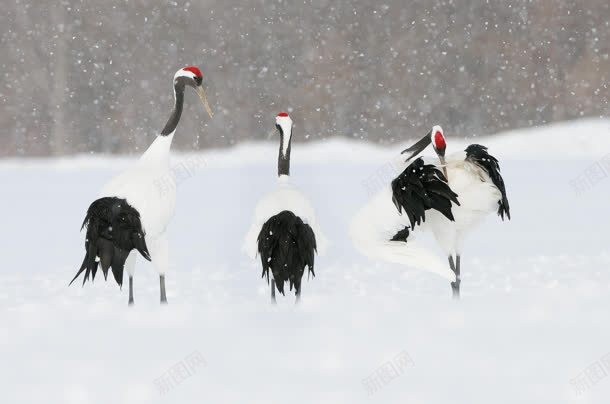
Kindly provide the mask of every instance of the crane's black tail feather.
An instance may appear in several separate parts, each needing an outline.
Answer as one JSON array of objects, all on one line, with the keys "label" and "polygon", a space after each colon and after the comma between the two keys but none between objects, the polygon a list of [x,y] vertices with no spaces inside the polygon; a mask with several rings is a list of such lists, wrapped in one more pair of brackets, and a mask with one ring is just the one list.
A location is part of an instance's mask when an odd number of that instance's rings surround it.
[{"label": "crane's black tail feather", "polygon": [[79,270],[70,283],[70,286],[84,271],[83,285],[89,278],[93,281],[100,265],[106,281],[110,268],[117,283],[121,288],[125,263],[130,252],[135,248],[146,259],[150,261],[151,259],[145,240],[145,233],[142,227],[139,212],[128,204],[126,200],[114,197],[106,197],[94,201],[89,208],[81,229],[87,227],[85,246],[86,253],[81,266]]},{"label": "crane's black tail feather", "polygon": [[296,294],[300,291],[301,279],[307,266],[309,274],[315,277],[314,262],[317,245],[314,232],[310,226],[302,221],[302,219],[290,211],[283,211],[268,219],[262,227],[258,237],[258,251],[261,257],[262,271],[262,277],[270,278],[269,271],[273,274],[275,285],[280,293],[284,295],[284,282],[289,282],[290,290],[294,289]]}]

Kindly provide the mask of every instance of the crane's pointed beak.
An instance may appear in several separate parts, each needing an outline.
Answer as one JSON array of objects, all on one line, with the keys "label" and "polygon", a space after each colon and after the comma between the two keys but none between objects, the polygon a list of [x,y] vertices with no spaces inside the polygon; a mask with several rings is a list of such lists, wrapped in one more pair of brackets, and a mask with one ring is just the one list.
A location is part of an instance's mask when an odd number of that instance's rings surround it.
[{"label": "crane's pointed beak", "polygon": [[412,159],[419,154],[428,147],[431,143],[431,131],[427,135],[410,147],[402,151],[401,154],[410,153],[412,154],[405,160],[408,161]]},{"label": "crane's pointed beak", "polygon": [[211,118],[213,118],[213,113],[210,107],[202,84],[196,88],[199,96],[202,102],[204,107]]}]

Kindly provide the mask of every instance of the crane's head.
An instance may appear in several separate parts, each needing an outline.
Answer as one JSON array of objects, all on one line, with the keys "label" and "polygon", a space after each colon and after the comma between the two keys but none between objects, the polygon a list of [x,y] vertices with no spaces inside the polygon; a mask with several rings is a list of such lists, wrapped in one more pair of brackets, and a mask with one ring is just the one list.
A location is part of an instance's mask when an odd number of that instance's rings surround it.
[{"label": "crane's head", "polygon": [[443,134],[443,130],[441,126],[435,125],[429,133],[430,134],[431,142],[435,151],[436,151],[437,155],[441,156],[445,156],[446,146],[446,142]]},{"label": "crane's head", "polygon": [[404,150],[401,154],[407,153],[411,153],[411,154],[406,161],[410,160],[421,153],[424,150],[431,144],[432,144],[435,151],[439,157],[442,162],[444,159],[446,148],[446,142],[443,134],[443,130],[440,125],[435,125],[423,138],[410,147]]},{"label": "crane's head", "polygon": [[291,128],[292,128],[293,122],[291,118],[287,112],[280,112],[276,117],[276,128],[280,131],[285,133],[290,132]]},{"label": "crane's head", "polygon": [[207,112],[212,119],[213,113],[211,109],[207,100],[203,86],[203,76],[199,68],[192,66],[187,66],[177,71],[174,77],[174,86],[183,86],[181,87],[188,86],[194,88],[197,92]]}]

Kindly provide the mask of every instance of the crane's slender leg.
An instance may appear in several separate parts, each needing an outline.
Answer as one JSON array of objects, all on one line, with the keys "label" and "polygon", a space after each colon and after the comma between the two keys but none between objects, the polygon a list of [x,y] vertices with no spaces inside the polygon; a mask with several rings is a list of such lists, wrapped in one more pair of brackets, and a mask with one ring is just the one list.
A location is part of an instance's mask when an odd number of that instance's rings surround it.
[{"label": "crane's slender leg", "polygon": [[129,255],[125,263],[125,268],[127,272],[129,279],[129,296],[128,305],[130,306],[134,304],[133,291],[133,277],[135,270],[136,254],[133,250]]},{"label": "crane's slender leg", "polygon": [[275,287],[275,280],[273,279],[271,279],[271,300],[272,304],[276,304]]},{"label": "crane's slender leg", "polygon": [[129,276],[129,296],[128,305],[131,306],[134,304],[133,293],[133,276]]},{"label": "crane's slender leg", "polygon": [[459,299],[460,293],[460,271],[459,267],[460,261],[460,256],[458,255],[456,256],[457,266],[454,261],[453,256],[449,256],[449,264],[451,269],[454,273],[456,277],[456,281],[455,282],[451,282],[451,286],[454,298]]},{"label": "crane's slender leg", "polygon": [[159,274],[160,294],[160,304],[167,304],[167,300],[165,282],[166,274],[169,268],[169,248],[167,236],[164,232],[151,242],[148,245],[153,265]]},{"label": "crane's slender leg", "polygon": [[167,304],[166,290],[165,285],[165,275],[161,274],[159,278],[160,278],[160,303],[165,304]]}]

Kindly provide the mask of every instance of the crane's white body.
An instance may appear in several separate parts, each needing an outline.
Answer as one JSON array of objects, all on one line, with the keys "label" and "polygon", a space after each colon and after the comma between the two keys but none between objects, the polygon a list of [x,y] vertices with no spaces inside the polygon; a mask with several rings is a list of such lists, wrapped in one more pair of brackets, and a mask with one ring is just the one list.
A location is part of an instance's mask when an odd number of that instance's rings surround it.
[{"label": "crane's white body", "polygon": [[258,253],[258,246],[257,239],[260,231],[265,222],[271,217],[285,210],[290,211],[310,226],[315,234],[318,254],[322,254],[329,243],[320,228],[313,208],[311,204],[292,182],[290,176],[282,175],[278,177],[276,189],[268,194],[260,200],[256,207],[253,221],[244,241],[243,249],[251,258],[255,258]]},{"label": "crane's white body", "polygon": [[[160,274],[165,274],[169,268],[168,245],[166,229],[174,214],[176,202],[176,188],[175,177],[170,167],[170,149],[174,134],[166,136],[158,136],[136,164],[107,183],[100,192],[100,197],[116,197],[126,199],[129,204],[139,212],[152,262],[154,266]],[[126,269],[130,276],[133,276],[137,252],[132,251],[126,263]]]},{"label": "crane's white body", "polygon": [[[423,231],[431,231],[446,256],[460,254],[465,236],[474,228],[490,213],[497,211],[498,203],[502,196],[485,171],[465,159],[465,152],[451,154],[446,160],[446,166],[449,186],[458,196],[460,206],[453,204],[452,209],[455,221],[451,221],[436,210],[427,210],[425,222],[411,231],[406,243],[401,241],[389,241],[398,231],[411,226],[408,217],[399,213],[392,200],[392,192],[390,184],[385,187],[355,215],[350,228],[350,235],[356,247],[364,254],[374,259],[379,259],[435,273],[450,280],[455,280],[455,274],[431,251],[419,243],[417,239],[418,234]],[[427,161],[442,169],[440,161]],[[401,168],[401,172],[412,162],[408,160]]]},{"label": "crane's white body", "polygon": [[[503,197],[499,189],[495,186],[487,173],[478,166],[465,159],[465,152],[452,153],[447,157],[445,167],[447,171],[448,183],[451,189],[458,194],[459,206],[453,204],[452,211],[455,221],[451,221],[437,211],[433,210],[426,211],[426,221],[422,228],[431,231],[442,249],[449,256],[461,255],[464,241],[467,234],[478,226],[488,214],[497,212],[498,202]],[[436,160],[433,164],[441,168],[441,164]]]}]

